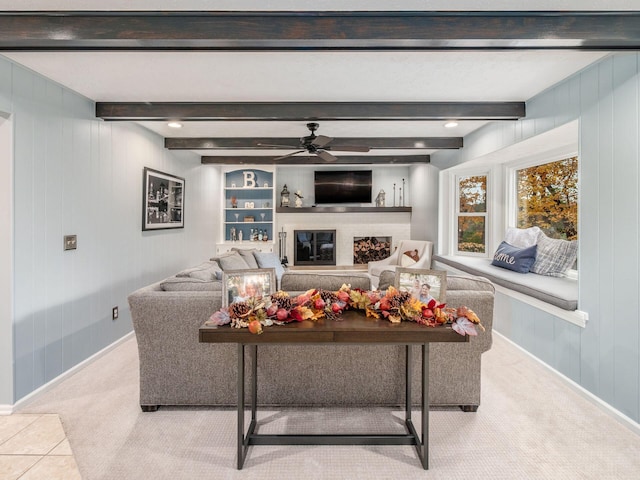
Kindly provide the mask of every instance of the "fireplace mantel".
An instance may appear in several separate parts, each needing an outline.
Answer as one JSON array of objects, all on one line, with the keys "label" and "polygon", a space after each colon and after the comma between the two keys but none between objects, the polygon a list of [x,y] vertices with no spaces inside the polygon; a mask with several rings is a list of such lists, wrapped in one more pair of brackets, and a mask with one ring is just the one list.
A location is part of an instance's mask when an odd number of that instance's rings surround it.
[{"label": "fireplace mantel", "polygon": [[294,207],[276,207],[276,213],[383,213],[406,212],[411,213],[413,207],[367,207],[345,206],[324,206],[322,207],[302,207],[298,208]]}]

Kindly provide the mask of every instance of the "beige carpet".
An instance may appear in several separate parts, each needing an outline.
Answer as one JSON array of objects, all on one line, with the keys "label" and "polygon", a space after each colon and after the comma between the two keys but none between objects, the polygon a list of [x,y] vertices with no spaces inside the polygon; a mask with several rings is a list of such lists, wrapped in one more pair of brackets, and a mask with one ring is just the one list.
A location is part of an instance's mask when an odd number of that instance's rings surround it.
[{"label": "beige carpet", "polygon": [[[251,448],[243,470],[235,469],[235,410],[163,408],[154,413],[141,413],[138,404],[138,366],[135,339],[126,342],[21,409],[19,413],[56,413],[60,415],[83,479],[306,479],[390,479],[413,478],[436,479],[640,479],[640,437],[563,384],[559,379],[501,338],[494,336],[494,347],[483,356],[482,404],[477,413],[466,413],[456,410],[437,410],[431,412],[430,471],[422,471],[413,446],[260,446]],[[402,410],[394,411],[392,416],[386,409],[304,409],[270,410],[260,412],[261,432],[289,432],[330,433],[337,430],[371,432],[401,429]],[[414,414],[414,422],[419,425],[419,415]]]}]

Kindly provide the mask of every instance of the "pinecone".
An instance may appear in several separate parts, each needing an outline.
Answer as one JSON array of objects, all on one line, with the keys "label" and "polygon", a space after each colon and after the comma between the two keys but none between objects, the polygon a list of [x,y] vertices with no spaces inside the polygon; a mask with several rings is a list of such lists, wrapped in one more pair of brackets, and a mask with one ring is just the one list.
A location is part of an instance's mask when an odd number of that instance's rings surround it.
[{"label": "pinecone", "polygon": [[400,291],[395,294],[391,299],[390,304],[393,309],[398,308],[406,302],[411,298],[411,296],[410,292]]},{"label": "pinecone", "polygon": [[241,318],[250,312],[250,307],[245,302],[238,302],[232,303],[229,307],[229,314],[231,318]]},{"label": "pinecone", "polygon": [[294,304],[292,303],[294,303],[292,298],[287,296],[283,296],[279,298],[273,299],[273,295],[272,298],[272,302],[276,304],[280,308],[282,308],[288,311],[289,311],[293,308]]},{"label": "pinecone", "polygon": [[321,298],[325,301],[326,304],[330,305],[338,301],[338,299],[337,295],[333,292],[325,290],[321,290],[320,293]]}]

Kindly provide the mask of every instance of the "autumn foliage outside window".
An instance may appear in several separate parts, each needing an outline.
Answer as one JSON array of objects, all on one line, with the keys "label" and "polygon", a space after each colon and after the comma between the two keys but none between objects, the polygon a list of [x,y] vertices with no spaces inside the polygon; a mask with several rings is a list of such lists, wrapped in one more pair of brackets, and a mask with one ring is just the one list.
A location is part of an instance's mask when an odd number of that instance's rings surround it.
[{"label": "autumn foliage outside window", "polygon": [[457,248],[458,252],[484,253],[486,249],[486,227],[487,205],[487,175],[478,175],[476,176],[462,177],[458,179],[458,194],[459,199],[457,223],[458,233],[458,239]]},{"label": "autumn foliage outside window", "polygon": [[517,170],[516,174],[517,192],[517,228],[524,228],[538,226],[548,237],[575,241],[578,237],[578,221],[577,217],[578,199],[578,157],[572,157],[558,161]]}]

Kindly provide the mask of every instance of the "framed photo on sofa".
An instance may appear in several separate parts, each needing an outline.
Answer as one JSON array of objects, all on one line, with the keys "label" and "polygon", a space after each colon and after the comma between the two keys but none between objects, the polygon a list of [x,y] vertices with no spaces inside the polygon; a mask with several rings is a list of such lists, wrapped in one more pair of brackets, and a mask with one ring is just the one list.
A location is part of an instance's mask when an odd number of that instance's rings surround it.
[{"label": "framed photo on sofa", "polygon": [[227,307],[232,303],[246,301],[270,295],[276,291],[276,280],[274,267],[264,269],[252,269],[232,270],[224,271],[222,281],[222,306]]},{"label": "framed photo on sofa", "polygon": [[442,304],[446,303],[446,271],[405,268],[396,268],[395,286],[398,290],[410,292],[413,297],[428,305],[431,300],[435,300],[438,304]]},{"label": "framed photo on sofa", "polygon": [[142,231],[178,228],[184,228],[184,193],[185,179],[145,167],[143,173]]}]

